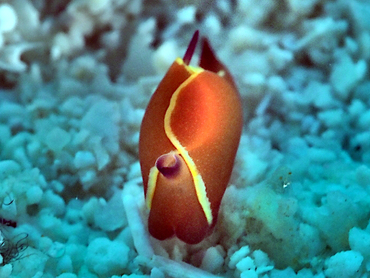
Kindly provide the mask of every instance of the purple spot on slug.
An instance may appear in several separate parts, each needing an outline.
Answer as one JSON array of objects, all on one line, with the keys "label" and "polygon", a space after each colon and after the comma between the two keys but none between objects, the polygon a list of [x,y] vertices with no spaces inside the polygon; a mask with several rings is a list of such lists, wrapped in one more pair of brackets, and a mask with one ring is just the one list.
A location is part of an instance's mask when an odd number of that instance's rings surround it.
[{"label": "purple spot on slug", "polygon": [[178,174],[180,170],[181,164],[181,160],[177,154],[172,153],[168,153],[168,154],[161,155],[157,160],[156,162],[156,166],[159,172],[164,176],[168,178],[172,178]]}]

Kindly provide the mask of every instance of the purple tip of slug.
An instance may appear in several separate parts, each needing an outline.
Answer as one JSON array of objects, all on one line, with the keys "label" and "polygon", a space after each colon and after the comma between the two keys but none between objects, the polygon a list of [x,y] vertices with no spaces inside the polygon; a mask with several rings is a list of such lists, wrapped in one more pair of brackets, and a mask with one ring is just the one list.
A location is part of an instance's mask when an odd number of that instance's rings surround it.
[{"label": "purple tip of slug", "polygon": [[186,65],[189,65],[190,62],[195,50],[199,37],[199,30],[196,30],[194,33],[192,38],[184,55],[183,60]]},{"label": "purple tip of slug", "polygon": [[175,176],[179,173],[180,169],[181,163],[180,159],[177,154],[172,153],[168,153],[168,154],[161,155],[157,160],[156,162],[156,166],[159,172],[164,176],[168,178],[171,178]]}]

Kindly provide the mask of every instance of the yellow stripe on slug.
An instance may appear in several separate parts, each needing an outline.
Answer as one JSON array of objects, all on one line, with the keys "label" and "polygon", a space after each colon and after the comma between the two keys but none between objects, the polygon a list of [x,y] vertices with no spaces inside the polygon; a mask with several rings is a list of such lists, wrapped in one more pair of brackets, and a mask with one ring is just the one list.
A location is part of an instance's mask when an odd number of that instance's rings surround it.
[{"label": "yellow stripe on slug", "polygon": [[180,65],[183,65],[185,68],[190,74],[199,73],[205,70],[200,67],[195,67],[190,65],[186,65],[182,59],[180,58],[176,58],[175,62]]},{"label": "yellow stripe on slug", "polygon": [[[206,187],[201,175],[198,171],[196,166],[185,147],[181,145],[176,136],[173,132],[170,125],[171,115],[175,108],[176,104],[177,98],[182,89],[188,85],[203,69],[199,68],[190,67],[186,66],[189,71],[193,74],[179,86],[174,93],[171,98],[170,103],[165,115],[164,124],[165,132],[168,138],[178,151],[183,158],[187,165],[191,173],[193,179],[196,192],[198,200],[202,208],[208,223],[211,226],[213,219],[210,202],[207,196]],[[183,63],[181,59],[177,59],[176,62]],[[148,190],[150,188],[148,185]]]},{"label": "yellow stripe on slug", "polygon": [[[157,182],[159,171],[155,165],[150,170],[149,175],[146,196],[146,205],[149,210],[151,209],[152,202]],[[198,173],[194,164],[194,163],[183,147],[181,147],[186,154],[179,152],[183,157],[190,170],[195,184],[196,184],[196,177],[194,174]],[[193,74],[202,72],[203,70],[202,68],[189,66],[184,64],[183,60],[181,58],[177,58],[176,61],[179,65],[183,65],[189,73]],[[174,144],[174,146],[178,149],[169,136],[170,134],[175,138],[171,129],[168,134],[166,130],[166,115],[165,117],[165,132],[170,141]],[[199,197],[201,190],[197,190],[196,186],[197,197],[202,206],[203,211],[206,208],[202,204]],[[180,85],[173,95],[174,96],[176,94],[177,90],[181,89],[184,85],[191,77]],[[195,171],[191,171],[189,165],[189,161],[194,165]],[[204,188],[205,193],[205,188],[204,183],[200,176],[199,176]],[[167,113],[171,106],[171,102],[168,108]],[[185,155],[189,157],[187,160],[185,157]],[[210,203],[206,195],[207,202]],[[212,213],[210,220],[212,223]],[[179,146],[182,145],[177,141]],[[209,219],[206,215],[209,224]],[[210,211],[210,205],[209,208]]]},{"label": "yellow stripe on slug", "polygon": [[146,205],[149,210],[151,209],[152,201],[154,194],[156,186],[158,174],[159,174],[159,171],[156,166],[155,166],[150,169],[148,183],[146,195]]}]

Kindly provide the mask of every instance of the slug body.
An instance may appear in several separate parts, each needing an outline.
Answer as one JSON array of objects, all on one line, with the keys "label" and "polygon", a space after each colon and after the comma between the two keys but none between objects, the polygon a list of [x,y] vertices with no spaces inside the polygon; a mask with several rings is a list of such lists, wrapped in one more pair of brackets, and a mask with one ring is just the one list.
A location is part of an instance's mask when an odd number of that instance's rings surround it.
[{"label": "slug body", "polygon": [[198,36],[198,30],[194,36],[183,59],[177,58],[171,66],[151,98],[145,113],[141,126],[139,144],[139,154],[145,194],[146,204],[149,209],[148,229],[151,235],[161,241],[175,235],[184,242],[191,244],[199,243],[212,231],[217,219],[219,207],[225,190],[230,178],[236,153],[239,143],[242,127],[242,108],[239,94],[229,72],[216,58],[207,40],[203,39],[203,43],[199,67],[188,66],[197,42]]}]

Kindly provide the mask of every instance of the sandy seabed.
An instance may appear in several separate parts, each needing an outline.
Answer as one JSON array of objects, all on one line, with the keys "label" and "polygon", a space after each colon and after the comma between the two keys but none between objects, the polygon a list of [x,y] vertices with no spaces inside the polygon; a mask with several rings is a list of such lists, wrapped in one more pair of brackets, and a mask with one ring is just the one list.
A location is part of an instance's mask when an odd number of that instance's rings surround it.
[{"label": "sandy seabed", "polygon": [[[43,0],[2,0],[0,4],[0,256],[0,277],[41,278],[169,277],[316,278],[367,277],[370,270],[370,84],[368,69],[370,54],[370,3],[366,0],[233,0],[180,1],[104,0],[47,1]],[[145,207],[137,148],[141,120],[151,95],[174,59],[184,53],[195,29],[207,36],[221,61],[228,66],[239,88],[244,110],[244,127],[231,181],[225,193],[214,233],[198,245],[188,245],[176,239],[159,241],[149,236],[146,225],[148,212]]]}]

